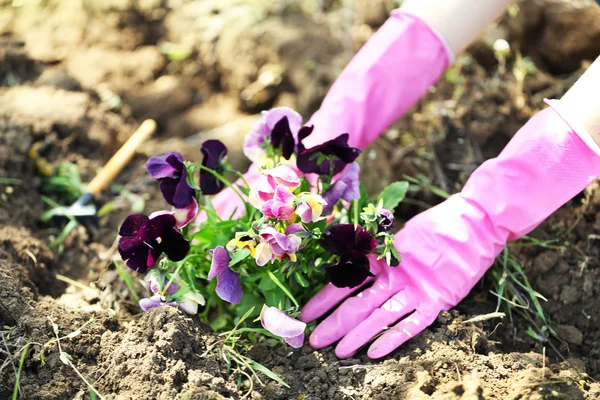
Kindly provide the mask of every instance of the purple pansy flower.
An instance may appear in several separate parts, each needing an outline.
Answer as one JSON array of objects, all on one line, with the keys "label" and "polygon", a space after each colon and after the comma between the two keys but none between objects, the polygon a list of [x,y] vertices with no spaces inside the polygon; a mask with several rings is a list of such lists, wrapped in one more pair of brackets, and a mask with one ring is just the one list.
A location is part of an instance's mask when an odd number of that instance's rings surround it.
[{"label": "purple pansy flower", "polygon": [[187,314],[192,315],[196,315],[199,305],[205,305],[205,300],[201,293],[194,292],[188,292],[183,297],[182,301],[168,301],[163,297],[161,295],[157,294],[149,298],[144,298],[139,301],[139,304],[143,311],[146,311],[152,308],[162,306],[168,306],[177,307]]},{"label": "purple pansy flower", "polygon": [[160,189],[167,203],[178,208],[183,208],[189,205],[193,201],[195,192],[186,182],[187,176],[187,171],[183,162],[183,158],[181,154],[177,152],[171,152],[161,156],[150,158],[146,164],[146,168],[149,175],[160,182]]},{"label": "purple pansy flower", "polygon": [[276,188],[272,199],[266,201],[260,208],[261,212],[268,218],[274,218],[280,220],[288,220],[292,215],[294,211],[294,204],[295,196],[285,187],[279,184]]},{"label": "purple pansy flower", "polygon": [[277,336],[282,337],[284,341],[294,348],[301,348],[304,342],[304,332],[306,327],[306,323],[297,320],[289,316],[282,311],[275,307],[268,307],[264,304],[260,314],[261,325],[267,330]]},{"label": "purple pansy flower", "polygon": [[239,304],[242,296],[242,290],[240,278],[240,274],[232,271],[229,267],[229,263],[231,259],[226,249],[222,246],[219,246],[212,250],[211,249],[212,259],[211,267],[208,276],[208,280],[217,279],[216,294],[222,299],[233,304]]},{"label": "purple pansy flower", "polygon": [[177,307],[178,303],[175,301],[167,301],[162,297],[158,293],[149,298],[144,298],[139,301],[139,304],[143,311],[147,311],[152,308],[162,306],[168,306]]},{"label": "purple pansy flower", "polygon": [[329,279],[335,287],[347,287],[352,288],[357,286],[364,282],[368,277],[373,275],[370,269],[370,264],[367,255],[374,251],[377,245],[375,238],[369,232],[365,230],[359,225],[355,227],[353,224],[336,224],[323,234],[321,244],[324,249],[340,257],[339,263],[329,264],[323,266]]},{"label": "purple pansy flower", "polygon": [[144,273],[148,268],[153,266],[163,252],[173,261],[180,261],[186,256],[190,248],[190,244],[176,228],[176,218],[171,215],[161,215],[151,218],[143,214],[134,214],[127,217],[121,226],[119,232],[118,250],[123,260],[127,260],[128,267],[139,272]]},{"label": "purple pansy flower", "polygon": [[387,232],[392,229],[395,219],[394,215],[391,211],[384,208],[382,208],[378,216],[378,232]]},{"label": "purple pansy flower", "polygon": [[[360,154],[361,150],[348,146],[349,135],[346,133],[326,142],[308,149],[302,144],[302,140],[309,136],[312,132],[315,126],[305,126],[298,132],[298,145],[297,166],[303,173],[315,173],[321,175],[329,175],[332,171],[334,176],[342,171],[346,164],[353,163]],[[333,168],[330,164],[333,163]]]},{"label": "purple pansy flower", "polygon": [[[263,111],[261,120],[257,121],[250,132],[246,135],[243,147],[243,151],[247,158],[256,163],[261,164],[265,153],[265,140],[271,133],[271,144],[279,146],[283,145],[284,157],[289,151],[290,143],[292,143],[292,152],[293,150],[293,142],[302,124],[302,117],[298,113],[291,109],[286,107],[278,107],[268,111]],[[275,130],[277,124],[284,120],[288,122],[282,122]],[[292,141],[289,137],[290,132],[292,136]]]},{"label": "purple pansy flower", "polygon": [[323,215],[330,215],[336,203],[341,199],[349,202],[360,197],[359,178],[360,166],[355,162],[346,167],[346,168],[339,176],[333,185],[323,194],[323,198],[327,203],[323,210]]},{"label": "purple pansy flower", "polygon": [[[201,147],[201,152],[203,155],[202,165],[220,174],[224,172],[223,160],[227,154],[227,148],[220,140],[206,140]],[[224,183],[208,171],[202,170],[200,172],[200,187],[203,194],[212,195],[219,193],[224,188]]]}]

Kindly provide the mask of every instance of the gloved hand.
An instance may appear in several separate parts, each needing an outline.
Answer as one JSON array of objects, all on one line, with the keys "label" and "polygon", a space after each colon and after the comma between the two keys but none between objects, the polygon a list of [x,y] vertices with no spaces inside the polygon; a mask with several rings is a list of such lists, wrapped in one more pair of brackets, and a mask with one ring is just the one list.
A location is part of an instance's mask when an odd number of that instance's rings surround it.
[{"label": "gloved hand", "polygon": [[553,212],[576,195],[600,175],[600,150],[589,134],[562,110],[560,101],[549,101],[550,107],[535,115],[514,137],[498,157],[487,161],[472,174],[462,191],[440,204],[416,216],[396,235],[395,244],[402,256],[402,263],[394,269],[372,258],[372,270],[375,274],[373,286],[345,300],[355,290],[337,288],[330,284],[306,304],[299,317],[304,322],[315,320],[340,303],[342,304],[315,329],[310,338],[310,344],[316,348],[325,347],[341,339],[335,353],[342,358],[349,357],[380,333],[385,331],[369,348],[368,357],[378,358],[386,355],[431,324],[442,310],[447,310],[457,305],[477,283],[509,240],[517,239],[532,230]]},{"label": "gloved hand", "polygon": [[[418,17],[405,13],[400,10],[395,10],[390,17],[361,49],[339,76],[325,98],[321,106],[308,123],[315,126],[314,133],[303,141],[306,146],[311,147],[332,139],[343,133],[350,133],[349,144],[354,147],[365,148],[417,101],[423,96],[453,60],[453,55],[443,39]],[[237,208],[237,216],[243,214],[244,208],[239,198],[226,189],[213,199],[213,204],[222,216],[229,216]],[[246,175],[246,179],[250,182],[258,177],[257,165],[252,165]],[[202,212],[199,220],[205,218]]]}]

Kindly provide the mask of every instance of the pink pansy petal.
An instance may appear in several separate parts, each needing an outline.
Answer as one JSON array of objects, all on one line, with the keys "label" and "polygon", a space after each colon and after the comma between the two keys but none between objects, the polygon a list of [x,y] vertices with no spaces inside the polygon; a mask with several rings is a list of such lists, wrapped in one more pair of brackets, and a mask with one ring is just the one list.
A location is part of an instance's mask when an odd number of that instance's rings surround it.
[{"label": "pink pansy petal", "polygon": [[312,209],[309,205],[308,203],[300,203],[296,208],[295,213],[301,218],[302,222],[307,223],[311,222],[312,220]]},{"label": "pink pansy petal", "polygon": [[264,238],[267,242],[271,241],[275,241],[278,245],[285,249],[289,247],[289,239],[286,235],[279,232],[271,226],[267,226],[260,231],[260,236]]},{"label": "pink pansy petal", "polygon": [[265,217],[270,218],[276,218],[276,217],[272,210],[272,207],[274,203],[274,200],[268,200],[260,207],[260,211],[263,213]]},{"label": "pink pansy petal", "polygon": [[264,304],[260,316],[261,323],[263,327],[272,333],[285,339],[289,339],[296,338],[304,333],[306,327],[306,323],[297,320],[289,316],[277,308],[275,307],[268,307]]},{"label": "pink pansy petal", "polygon": [[292,338],[284,338],[284,341],[292,347],[296,348],[300,348],[303,346],[305,337],[304,333]]},{"label": "pink pansy petal", "polygon": [[290,192],[287,188],[281,185],[278,185],[275,190],[275,191],[273,199],[285,204],[292,204],[295,198],[294,194]]},{"label": "pink pansy petal", "polygon": [[275,168],[264,172],[265,174],[270,176],[274,179],[276,184],[284,186],[288,188],[297,188],[300,184],[300,180],[297,173],[291,168],[285,165],[280,165]]}]

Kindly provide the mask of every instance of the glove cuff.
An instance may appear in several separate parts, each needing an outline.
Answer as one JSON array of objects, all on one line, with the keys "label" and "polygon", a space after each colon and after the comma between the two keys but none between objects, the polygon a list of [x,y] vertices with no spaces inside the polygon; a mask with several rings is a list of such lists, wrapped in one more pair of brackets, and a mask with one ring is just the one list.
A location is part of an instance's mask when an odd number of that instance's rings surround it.
[{"label": "glove cuff", "polygon": [[412,18],[421,22],[424,28],[429,30],[438,40],[441,46],[442,46],[446,53],[448,66],[454,64],[456,57],[448,42],[444,36],[435,29],[428,24],[420,17],[412,13],[407,12],[401,9],[396,9],[391,12],[391,16],[400,18],[404,17],[408,17]]},{"label": "glove cuff", "polygon": [[575,118],[571,117],[570,113],[563,104],[560,100],[552,99],[544,99],[544,102],[550,106],[564,121],[596,155],[600,156],[600,148],[596,142],[593,139],[591,135]]}]

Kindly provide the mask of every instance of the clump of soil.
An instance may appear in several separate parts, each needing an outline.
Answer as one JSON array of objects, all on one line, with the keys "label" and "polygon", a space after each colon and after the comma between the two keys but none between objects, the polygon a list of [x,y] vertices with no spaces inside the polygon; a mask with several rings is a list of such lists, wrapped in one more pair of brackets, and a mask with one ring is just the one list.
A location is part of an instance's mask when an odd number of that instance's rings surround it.
[{"label": "clump of soil", "polygon": [[[0,19],[0,178],[10,178],[0,188],[0,398],[11,398],[21,349],[31,343],[20,380],[20,399],[90,398],[83,376],[106,399],[226,399],[246,397],[270,399],[448,399],[599,398],[600,386],[592,380],[600,377],[599,353],[600,327],[594,312],[598,307],[598,248],[600,191],[593,187],[567,205],[533,233],[542,240],[557,239],[556,248],[525,248],[517,254],[535,288],[549,299],[542,305],[562,340],[536,341],[526,334],[527,323],[493,319],[476,323],[466,321],[471,316],[493,312],[496,299],[486,294],[489,283],[477,288],[456,310],[442,313],[435,324],[383,361],[368,360],[362,351],[348,360],[337,360],[331,347],[316,352],[307,346],[291,353],[289,347],[256,344],[248,355],[280,375],[290,387],[267,380],[264,387],[238,376],[229,376],[226,362],[210,349],[217,339],[197,318],[186,317],[175,308],[159,308],[143,314],[111,263],[117,258],[114,243],[119,223],[130,211],[131,197],[144,199],[147,213],[163,205],[156,185],[144,173],[144,157],[179,149],[185,157],[199,159],[199,144],[208,137],[226,141],[235,166],[242,166],[240,138],[256,120],[255,112],[276,105],[288,105],[308,116],[316,108],[337,74],[357,49],[385,19],[395,1],[356,1],[353,23],[337,1],[327,1],[318,9],[301,1],[251,5],[238,0],[164,2],[160,1],[61,2],[49,1],[0,6],[6,17]],[[569,4],[559,0],[520,2],[521,12],[512,9],[488,36],[468,50],[419,104],[366,151],[361,175],[372,193],[404,175],[419,176],[449,192],[458,191],[470,173],[484,160],[497,154],[515,131],[542,107],[543,97],[560,97],[582,72],[582,63],[598,54],[595,26],[600,26],[597,6],[585,1]],[[86,183],[144,118],[157,119],[159,131],[99,200],[100,205],[112,202],[118,207],[100,219],[101,231],[93,238],[81,226],[65,240],[64,251],[48,246],[58,233],[57,227],[38,222],[47,207],[40,197],[41,177],[30,156],[31,147],[42,142],[50,143],[42,155],[53,168],[66,161],[75,163]],[[396,214],[403,221],[441,199],[415,188]],[[492,41],[501,36],[537,63],[531,64],[510,56],[503,67],[492,51]],[[72,357],[65,365],[60,350]],[[54,324],[61,339],[59,351]]]}]

